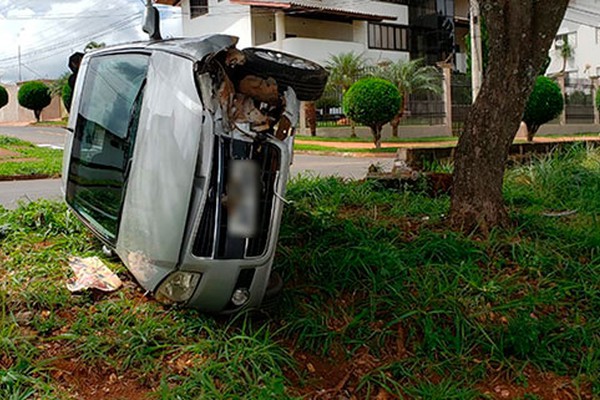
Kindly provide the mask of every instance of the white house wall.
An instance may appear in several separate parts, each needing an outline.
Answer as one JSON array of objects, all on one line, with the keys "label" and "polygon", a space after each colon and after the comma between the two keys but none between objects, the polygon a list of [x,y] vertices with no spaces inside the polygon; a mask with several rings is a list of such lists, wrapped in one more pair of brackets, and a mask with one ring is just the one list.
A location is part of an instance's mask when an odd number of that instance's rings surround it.
[{"label": "white house wall", "polygon": [[[560,27],[557,36],[560,35],[568,34],[569,43],[573,49],[573,57],[567,62],[566,71],[571,78],[584,78],[600,74],[600,0],[572,0],[570,4],[570,8],[567,12],[565,18]],[[549,74],[560,72],[563,66],[563,60],[560,54],[560,50],[556,48],[556,44],[554,42],[550,51],[551,63],[547,72]]]},{"label": "white house wall", "polygon": [[[331,40],[344,41],[353,41],[353,27],[352,23],[337,22],[287,16],[286,15],[285,22],[286,35],[307,38]],[[256,46],[274,41],[275,23],[275,19],[272,13],[259,9],[252,10],[252,23],[254,34],[254,42]]]},{"label": "white house wall", "polygon": [[209,0],[209,13],[190,20],[190,9],[189,0],[182,0],[181,5],[183,16],[183,35],[188,37],[195,36],[199,36],[214,33],[223,33],[239,37],[238,47],[242,48],[252,46],[252,24],[249,6],[231,4],[227,1]]}]

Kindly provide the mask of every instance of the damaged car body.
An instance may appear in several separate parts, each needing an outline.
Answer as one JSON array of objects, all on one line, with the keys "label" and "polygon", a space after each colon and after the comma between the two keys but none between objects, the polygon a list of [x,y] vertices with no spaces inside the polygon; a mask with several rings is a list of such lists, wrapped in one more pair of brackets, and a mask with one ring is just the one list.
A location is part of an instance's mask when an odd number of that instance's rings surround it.
[{"label": "damaged car body", "polygon": [[298,125],[300,101],[316,100],[322,94],[327,78],[325,70],[312,62],[282,53],[263,49],[236,49],[237,38],[224,35],[211,35],[201,38],[163,40],[102,49],[85,55],[77,72],[63,170],[63,187],[67,204],[92,232],[117,254],[141,285],[160,301],[179,304],[209,312],[234,312],[243,308],[259,306],[266,292],[275,251],[293,148],[294,128]]}]

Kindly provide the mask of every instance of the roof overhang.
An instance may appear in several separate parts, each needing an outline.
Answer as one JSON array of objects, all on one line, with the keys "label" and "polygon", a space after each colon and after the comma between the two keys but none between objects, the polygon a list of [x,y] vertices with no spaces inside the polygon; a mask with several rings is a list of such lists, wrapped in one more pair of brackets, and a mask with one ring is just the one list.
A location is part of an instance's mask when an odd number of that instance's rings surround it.
[{"label": "roof overhang", "polygon": [[174,6],[180,5],[181,0],[154,0],[154,3],[159,4],[165,5]]},{"label": "roof overhang", "polygon": [[320,1],[310,0],[231,0],[231,3],[250,6],[275,9],[283,11],[288,14],[300,13],[304,16],[308,17],[312,15],[318,17],[328,15],[340,18],[359,20],[378,21],[387,20],[392,21],[397,20],[397,17],[383,14],[372,13],[356,9],[348,8],[341,8],[323,5]]}]

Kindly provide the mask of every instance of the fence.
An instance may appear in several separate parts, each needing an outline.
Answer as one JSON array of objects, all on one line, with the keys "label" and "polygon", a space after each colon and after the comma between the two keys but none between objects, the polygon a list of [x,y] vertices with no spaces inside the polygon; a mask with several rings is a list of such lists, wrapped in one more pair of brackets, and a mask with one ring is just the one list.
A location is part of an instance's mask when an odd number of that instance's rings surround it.
[{"label": "fence", "polygon": [[[405,109],[400,124],[404,126],[431,126],[444,124],[445,115],[444,106],[444,102],[442,96],[431,93],[420,93],[410,95],[405,105]],[[317,127],[346,127],[351,125],[350,120],[344,115],[342,106],[343,92],[341,87],[327,87],[322,97],[316,102],[317,116]],[[370,69],[365,72],[362,76],[369,75],[374,71]],[[440,81],[444,78],[440,75]]]},{"label": "fence", "polygon": [[594,94],[594,87],[591,80],[587,79],[566,79],[565,80],[565,106],[566,124],[594,124],[594,106],[593,102]]},{"label": "fence", "polygon": [[[471,77],[465,74],[452,73],[449,86],[447,81],[443,86],[450,89],[449,101],[451,105],[451,121],[447,121],[446,114],[446,109],[444,101],[445,96],[426,93],[410,95],[406,103],[403,117],[400,122],[400,126],[427,127],[437,127],[444,125],[447,133],[451,122],[452,133],[455,137],[460,135],[470,112],[472,100]],[[565,100],[565,106],[563,114],[558,118],[548,123],[548,130],[554,133],[572,133],[579,129],[588,129],[583,125],[589,125],[590,131],[596,129],[599,117],[594,102],[594,92],[597,88],[597,83],[591,79],[567,79],[561,76],[553,77],[562,88]],[[321,99],[316,102],[317,114],[317,127],[327,128],[338,127],[349,127],[352,123],[343,113],[342,105],[343,93],[341,87],[328,87]],[[363,73],[363,76],[373,74],[374,69],[372,68]],[[443,75],[440,73],[440,80],[443,81]]]}]

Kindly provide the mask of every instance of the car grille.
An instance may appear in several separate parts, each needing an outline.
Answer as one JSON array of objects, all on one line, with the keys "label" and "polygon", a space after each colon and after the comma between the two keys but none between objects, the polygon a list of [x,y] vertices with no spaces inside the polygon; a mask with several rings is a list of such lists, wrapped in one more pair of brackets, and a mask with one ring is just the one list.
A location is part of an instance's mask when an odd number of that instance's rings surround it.
[{"label": "car grille", "polygon": [[[266,252],[271,224],[275,194],[275,184],[281,165],[281,157],[280,150],[274,145],[264,142],[249,142],[233,139],[220,137],[215,140],[212,171],[205,205],[192,250],[193,256],[218,259],[239,259],[261,256]],[[256,234],[251,238],[241,238],[229,236],[227,225],[227,210],[222,201],[225,194],[225,186],[229,171],[230,164],[233,159],[253,160],[258,163],[260,170],[257,229]]]}]

